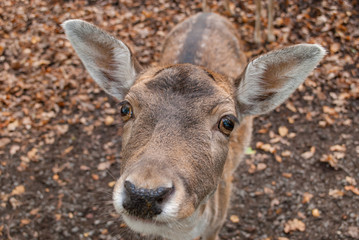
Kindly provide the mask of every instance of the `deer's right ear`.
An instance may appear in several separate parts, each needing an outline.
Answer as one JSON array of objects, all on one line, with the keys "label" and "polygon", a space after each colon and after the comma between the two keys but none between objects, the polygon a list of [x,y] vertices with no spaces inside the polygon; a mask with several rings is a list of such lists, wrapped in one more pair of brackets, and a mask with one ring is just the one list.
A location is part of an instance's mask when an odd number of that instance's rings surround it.
[{"label": "deer's right ear", "polygon": [[126,45],[109,34],[89,23],[79,20],[67,20],[62,25],[66,35],[81,60],[93,79],[108,93],[118,99],[122,99],[134,82],[138,71],[140,70],[140,66],[134,58],[130,50]]}]

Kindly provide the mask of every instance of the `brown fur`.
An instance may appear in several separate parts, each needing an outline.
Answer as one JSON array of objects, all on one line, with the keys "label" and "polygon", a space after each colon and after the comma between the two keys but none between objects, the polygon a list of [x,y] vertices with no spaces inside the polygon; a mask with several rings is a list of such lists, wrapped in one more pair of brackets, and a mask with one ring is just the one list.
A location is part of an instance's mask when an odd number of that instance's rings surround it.
[{"label": "brown fur", "polygon": [[303,44],[268,53],[252,61],[247,65],[240,41],[235,29],[227,19],[212,13],[199,13],[175,27],[165,41],[161,66],[142,70],[127,46],[91,24],[78,20],[69,20],[63,24],[66,33],[85,66],[97,83],[110,94],[124,101],[121,106],[131,106],[125,112],[122,141],[121,175],[116,183],[113,196],[115,208],[123,217],[129,227],[140,233],[158,235],[173,240],[189,240],[200,237],[204,240],[215,240],[224,221],[230,201],[232,174],[239,164],[250,141],[252,128],[252,115],[265,113],[273,109],[285,100],[303,81],[325,54],[324,49],[318,45]]},{"label": "brown fur", "polygon": [[[134,181],[144,187],[161,186],[157,176],[166,176],[177,174],[185,176],[188,183],[187,190],[191,196],[197,190],[197,199],[189,199],[190,201],[181,203],[182,213],[179,218],[189,217],[208,193],[217,189],[212,197],[202,206],[203,210],[208,207],[213,216],[209,219],[212,231],[202,239],[215,239],[224,221],[228,207],[230,198],[232,173],[237,167],[250,140],[252,125],[252,117],[247,117],[241,120],[241,124],[233,131],[230,140],[221,141],[220,145],[215,146],[218,156],[214,157],[206,154],[211,152],[210,145],[202,139],[208,138],[205,132],[201,133],[201,126],[210,118],[216,119],[222,116],[209,111],[222,102],[221,109],[229,108],[235,115],[235,100],[232,79],[238,78],[245,66],[246,62],[239,39],[233,26],[224,18],[215,14],[202,13],[186,21],[173,30],[169,35],[164,46],[162,62],[166,66],[162,68],[151,69],[142,74],[130,91],[129,100],[135,106],[141,103],[146,110],[143,114],[149,114],[138,118],[146,122],[138,122],[134,128],[126,126],[123,138],[123,157],[124,161],[122,169],[126,170],[131,165],[151,166],[155,165],[157,169],[150,170],[154,167],[141,168],[141,174],[131,173],[138,178]],[[186,54],[185,45],[180,43],[192,37],[201,37],[200,44],[197,49],[191,49],[197,53],[192,63],[207,68],[205,69],[198,68],[192,65],[167,65],[180,63],[179,59]],[[188,34],[200,15],[207,21],[207,27],[203,32],[203,36],[194,36]],[[154,171],[161,173],[156,176],[147,174]],[[153,131],[145,133],[144,126]],[[232,78],[228,78],[214,72],[225,74]],[[168,166],[169,170],[165,167],[159,170],[157,166]],[[213,80],[208,79],[208,71]],[[158,158],[162,155],[168,156],[164,158]],[[200,148],[200,152],[192,147]],[[165,171],[174,171],[169,174]],[[134,114],[138,111],[135,107]],[[146,92],[152,92],[145,96]],[[151,126],[156,126],[154,130]],[[136,141],[141,138],[141,142]]]}]

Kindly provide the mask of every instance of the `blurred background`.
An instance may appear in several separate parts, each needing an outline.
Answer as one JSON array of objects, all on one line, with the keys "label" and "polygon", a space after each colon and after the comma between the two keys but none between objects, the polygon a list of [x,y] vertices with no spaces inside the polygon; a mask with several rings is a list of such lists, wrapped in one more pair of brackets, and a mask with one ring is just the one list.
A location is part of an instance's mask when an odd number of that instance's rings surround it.
[{"label": "blurred background", "polygon": [[[141,64],[146,66],[155,65],[160,58],[161,47],[167,33],[178,23],[201,10],[201,1],[105,0],[48,1],[42,0],[0,0],[0,239],[147,239],[131,233],[115,212],[111,204],[112,189],[119,172],[122,125],[119,116],[118,102],[103,92],[89,76],[65,37],[60,24],[68,19],[79,18],[90,22],[106,30],[131,46]],[[222,1],[207,1],[211,11],[227,16],[235,25],[243,41],[245,52],[249,59],[273,49],[298,43],[319,43],[328,50],[327,56],[287,102],[271,113],[256,119],[251,147],[233,179],[235,186],[231,208],[225,225],[220,234],[221,239],[297,240],[302,239],[359,239],[359,79],[359,4],[357,0],[318,0],[300,1],[286,0],[274,1],[274,34],[277,40],[271,43],[266,41],[267,12],[264,0],[261,20],[263,32],[261,44],[254,44],[255,1],[230,1],[228,12]]]}]

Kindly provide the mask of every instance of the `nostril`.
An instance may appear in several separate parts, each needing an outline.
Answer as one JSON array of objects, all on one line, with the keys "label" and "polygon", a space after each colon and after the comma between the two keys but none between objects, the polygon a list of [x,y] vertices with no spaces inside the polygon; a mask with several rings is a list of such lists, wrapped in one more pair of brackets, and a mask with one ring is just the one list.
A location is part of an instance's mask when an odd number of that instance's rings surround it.
[{"label": "nostril", "polygon": [[137,188],[134,184],[129,181],[125,181],[124,186],[127,196],[123,203],[123,207],[131,214],[141,217],[147,218],[152,217],[161,213],[162,211],[162,205],[168,198],[174,190],[174,187],[161,187],[154,189]]},{"label": "nostril", "polygon": [[164,202],[169,196],[173,192],[174,188],[175,187],[164,188],[166,187],[159,187],[161,188],[156,189],[156,196],[155,198],[156,202],[160,204]]},{"label": "nostril", "polygon": [[136,189],[135,185],[133,184],[129,181],[125,181],[124,186],[126,190],[129,194],[134,193]]},{"label": "nostril", "polygon": [[174,189],[174,187],[160,187],[156,189],[152,189],[138,188],[132,183],[129,181],[125,181],[124,186],[126,191],[130,196],[131,197],[135,198],[140,197],[147,199],[155,200],[158,201],[162,201],[170,195]]}]

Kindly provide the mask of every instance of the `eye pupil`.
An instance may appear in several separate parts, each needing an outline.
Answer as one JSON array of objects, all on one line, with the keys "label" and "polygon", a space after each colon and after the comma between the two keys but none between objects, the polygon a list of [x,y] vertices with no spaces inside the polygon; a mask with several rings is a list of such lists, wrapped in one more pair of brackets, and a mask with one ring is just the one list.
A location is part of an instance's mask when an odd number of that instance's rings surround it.
[{"label": "eye pupil", "polygon": [[218,127],[221,132],[226,135],[229,136],[233,129],[234,129],[235,123],[236,122],[238,122],[237,118],[235,116],[231,115],[227,115],[223,117],[222,117],[219,122]]},{"label": "eye pupil", "polygon": [[125,105],[125,106],[122,107],[121,112],[122,115],[128,115],[130,111],[130,108],[129,107]]},{"label": "eye pupil", "polygon": [[133,114],[131,105],[127,102],[125,102],[122,106],[120,110],[121,118],[122,116],[123,121],[127,121],[128,120],[132,117]]},{"label": "eye pupil", "polygon": [[232,121],[228,119],[223,119],[223,127],[226,128],[226,129],[231,131],[232,129],[233,131],[234,125]]}]

